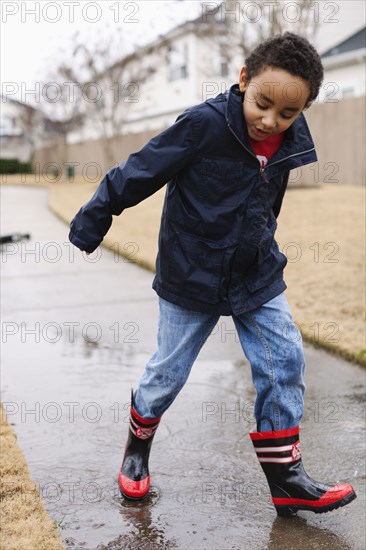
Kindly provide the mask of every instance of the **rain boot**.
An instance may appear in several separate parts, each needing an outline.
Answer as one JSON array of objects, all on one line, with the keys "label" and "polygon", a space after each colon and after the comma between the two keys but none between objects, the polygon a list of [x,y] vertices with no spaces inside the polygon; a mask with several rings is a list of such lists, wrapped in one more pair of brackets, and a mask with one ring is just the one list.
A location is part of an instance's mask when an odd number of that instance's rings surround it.
[{"label": "rain boot", "polygon": [[150,482],[148,463],[151,446],[155,433],[160,421],[161,417],[150,419],[143,419],[137,412],[134,407],[134,397],[132,391],[131,396],[130,423],[128,437],[123,460],[118,479],[119,487],[122,494],[126,499],[135,500],[142,500],[148,493]]},{"label": "rain boot", "polygon": [[[277,431],[253,432],[249,434],[254,446],[259,461],[268,481],[273,503],[279,516],[287,516],[295,514],[299,510],[307,510],[317,513],[324,513],[338,508],[347,504],[357,497],[352,486],[348,484],[338,484],[333,487],[316,482],[307,475],[302,464],[299,437],[299,426],[294,428]],[[266,417],[270,423],[273,429],[273,423]]]}]

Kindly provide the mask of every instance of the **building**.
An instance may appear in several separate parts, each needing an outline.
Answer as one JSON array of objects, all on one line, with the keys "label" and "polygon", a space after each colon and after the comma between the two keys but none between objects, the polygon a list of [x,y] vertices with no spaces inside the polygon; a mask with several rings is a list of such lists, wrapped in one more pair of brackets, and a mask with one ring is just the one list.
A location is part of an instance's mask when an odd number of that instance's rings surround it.
[{"label": "building", "polygon": [[[120,92],[119,101],[116,105],[115,117],[121,116],[121,135],[154,130],[158,131],[171,125],[180,113],[191,106],[225,91],[238,77],[234,63],[230,66],[216,39],[218,33],[225,34],[225,26],[218,21],[213,35],[211,26],[202,25],[202,17],[182,23],[165,34],[158,37],[152,42],[140,48],[136,55],[131,55],[130,70],[124,70],[124,81],[119,83]],[[92,114],[83,126],[69,135],[68,142],[72,143],[99,138],[96,124]],[[139,74],[139,65],[148,76],[142,83],[136,83],[132,75],[129,79],[126,75]],[[116,83],[111,87],[106,81],[102,89],[107,90],[112,87],[116,90]],[[111,131],[111,136],[117,135]],[[114,71],[114,67],[107,70]]]},{"label": "building", "polygon": [[[130,71],[124,71],[124,80],[118,84],[123,92],[116,104],[114,121],[119,120],[117,128],[109,128],[109,137],[161,130],[171,125],[180,113],[192,105],[197,104],[228,89],[232,83],[238,81],[239,71],[244,62],[243,55],[239,52],[230,52],[231,60],[227,59],[218,39],[219,34],[224,37],[228,33],[225,25],[218,17],[214,26],[202,24],[202,16],[193,20],[184,22],[140,49],[137,54],[130,57]],[[325,40],[320,40],[326,48],[321,55],[325,70],[325,78],[318,98],[319,102],[337,101],[345,97],[365,95],[365,28],[354,32],[329,49],[330,37]],[[82,126],[68,136],[68,143],[76,143],[99,138],[98,125],[94,117],[98,117],[97,108]],[[129,79],[126,74],[133,74],[135,65],[141,61],[145,71],[151,69],[148,78],[139,83],[134,80],[133,76]],[[104,90],[112,87],[105,82]],[[317,34],[322,37],[321,25]]]},{"label": "building", "polygon": [[325,74],[324,82],[319,99],[322,101],[338,101],[343,98],[364,96],[366,92],[365,85],[365,81],[366,73],[365,69],[366,53],[366,26],[326,50],[321,56]]},{"label": "building", "polygon": [[57,132],[51,120],[46,117],[41,111],[35,108],[30,105],[6,96],[1,95],[0,130],[0,157],[3,159],[17,159],[19,162],[24,163],[31,161],[33,153],[36,149],[50,144],[57,136]]}]

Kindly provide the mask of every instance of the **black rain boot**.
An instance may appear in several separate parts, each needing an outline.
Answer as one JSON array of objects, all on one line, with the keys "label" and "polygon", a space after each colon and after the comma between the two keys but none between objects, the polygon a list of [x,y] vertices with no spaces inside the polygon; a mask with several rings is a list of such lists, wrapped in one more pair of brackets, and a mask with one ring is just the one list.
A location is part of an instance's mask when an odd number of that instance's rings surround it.
[{"label": "black rain boot", "polygon": [[306,473],[302,464],[299,437],[299,426],[293,428],[279,431],[253,432],[249,434],[252,441],[262,468],[266,476],[277,513],[281,516],[287,516],[295,514],[299,510],[308,510],[318,513],[324,513],[345,505],[355,499],[356,495],[352,486],[348,484],[338,484],[334,486],[328,486],[312,480]]},{"label": "black rain boot", "polygon": [[129,432],[123,460],[118,479],[119,487],[122,494],[126,499],[137,500],[142,500],[148,493],[150,482],[148,463],[151,446],[155,433],[160,421],[161,417],[150,419],[143,419],[137,412],[134,407],[134,397],[132,390],[131,395],[130,424]]}]

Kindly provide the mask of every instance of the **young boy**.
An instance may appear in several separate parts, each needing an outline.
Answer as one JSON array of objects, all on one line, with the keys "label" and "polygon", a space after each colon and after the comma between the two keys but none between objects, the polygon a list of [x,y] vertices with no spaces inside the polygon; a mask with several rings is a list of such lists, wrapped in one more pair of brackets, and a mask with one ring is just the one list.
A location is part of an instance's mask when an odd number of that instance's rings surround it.
[{"label": "young boy", "polygon": [[321,61],[316,51],[306,39],[289,32],[264,41],[253,51],[240,71],[239,82],[227,92],[184,111],[172,126],[155,137],[118,167],[110,170],[89,202],[82,207],[71,223],[70,241],[82,250],[91,253],[102,241],[112,222],[112,217],[145,199],[167,183],[159,236],[159,249],[153,286],[159,297],[158,349],[147,363],[136,393],[132,392],[129,434],[119,478],[119,487],[124,498],[140,500],[146,496],[150,482],[148,462],[151,445],[162,415],[168,408],[184,385],[199,351],[222,315],[232,315],[244,351],[250,363],[256,392],[255,411],[257,431],[250,434],[257,456],[267,478],[278,515],[290,515],[299,510],[325,512],[347,504],[356,497],[351,485],[326,486],[309,478],[303,468],[299,443],[299,424],[304,412],[304,358],[301,337],[296,329],[284,292],[283,270],[287,262],[274,239],[278,216],[291,169],[317,161],[314,145],[302,111],[310,106],[317,96],[323,77]]}]

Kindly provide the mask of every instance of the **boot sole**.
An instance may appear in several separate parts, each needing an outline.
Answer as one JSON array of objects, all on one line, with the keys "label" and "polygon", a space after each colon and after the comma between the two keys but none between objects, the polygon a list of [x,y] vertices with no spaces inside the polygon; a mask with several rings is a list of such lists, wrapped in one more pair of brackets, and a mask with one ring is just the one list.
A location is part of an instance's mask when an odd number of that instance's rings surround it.
[{"label": "boot sole", "polygon": [[337,509],[346,505],[353,501],[357,496],[355,492],[352,492],[343,498],[337,501],[325,506],[319,507],[303,505],[279,506],[275,506],[278,515],[286,517],[293,516],[296,512],[300,510],[311,511],[318,514],[328,512]]},{"label": "boot sole", "polygon": [[121,495],[127,500],[132,501],[140,501],[144,500],[147,496],[148,493],[140,497],[133,497],[126,494],[119,488],[120,490]]}]

